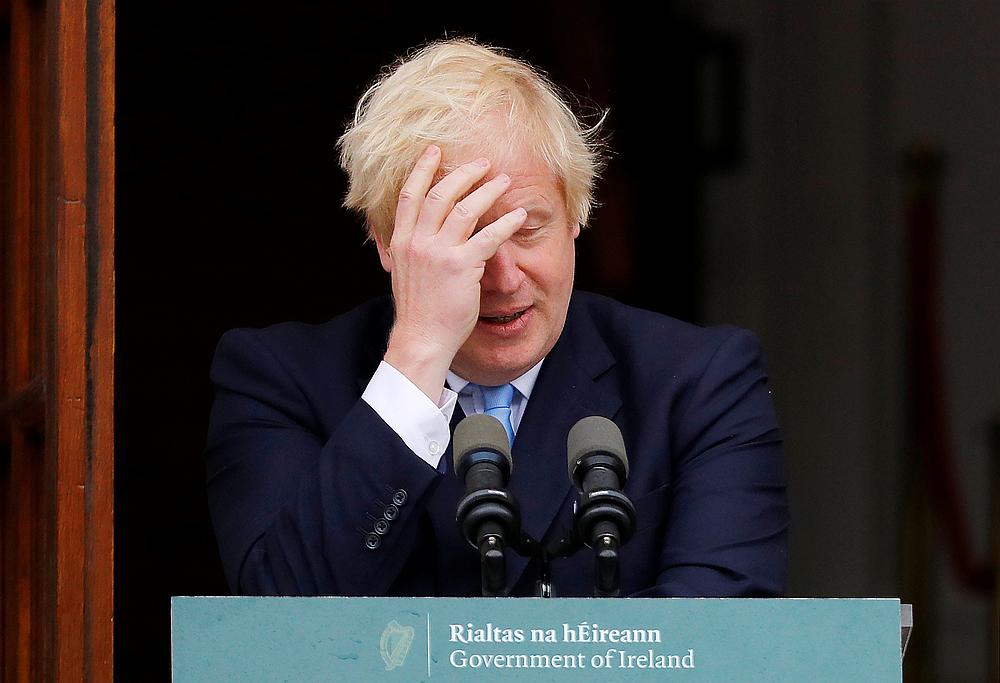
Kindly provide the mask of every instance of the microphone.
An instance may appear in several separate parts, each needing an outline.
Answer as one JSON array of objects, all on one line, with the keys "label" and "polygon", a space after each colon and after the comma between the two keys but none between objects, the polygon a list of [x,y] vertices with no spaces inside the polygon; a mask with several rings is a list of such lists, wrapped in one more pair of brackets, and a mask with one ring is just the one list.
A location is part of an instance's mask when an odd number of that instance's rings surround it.
[{"label": "microphone", "polygon": [[454,471],[465,484],[465,496],[459,501],[456,513],[456,520],[464,538],[480,552],[483,595],[487,597],[504,594],[506,578],[504,551],[507,545],[518,543],[521,534],[520,515],[516,501],[506,489],[507,484],[513,465],[507,433],[500,421],[490,415],[478,414],[464,418],[455,429],[453,443]]},{"label": "microphone", "polygon": [[631,538],[635,525],[635,510],[630,500],[621,491],[628,476],[629,468],[623,439],[620,430],[611,420],[597,415],[580,419],[569,431],[567,442],[569,476],[581,494],[574,509],[575,529],[578,537],[595,551],[596,569],[595,595],[609,597],[618,596],[620,580],[619,548]]}]

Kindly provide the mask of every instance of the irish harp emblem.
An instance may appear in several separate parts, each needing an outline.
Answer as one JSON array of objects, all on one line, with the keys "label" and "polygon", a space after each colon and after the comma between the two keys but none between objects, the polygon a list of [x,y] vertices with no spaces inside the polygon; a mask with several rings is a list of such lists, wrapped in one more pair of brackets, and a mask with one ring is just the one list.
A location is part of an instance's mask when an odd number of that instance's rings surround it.
[{"label": "irish harp emblem", "polygon": [[414,628],[410,626],[402,626],[395,620],[391,620],[383,631],[380,642],[380,653],[387,671],[402,666],[409,651],[415,634]]}]

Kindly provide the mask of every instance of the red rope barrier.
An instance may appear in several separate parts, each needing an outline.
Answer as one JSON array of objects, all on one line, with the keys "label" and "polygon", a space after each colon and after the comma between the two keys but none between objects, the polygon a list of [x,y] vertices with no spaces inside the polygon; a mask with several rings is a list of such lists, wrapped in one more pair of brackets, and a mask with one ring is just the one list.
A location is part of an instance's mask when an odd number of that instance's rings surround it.
[{"label": "red rope barrier", "polygon": [[952,446],[947,417],[946,387],[938,299],[940,289],[938,275],[939,201],[942,160],[940,154],[927,146],[912,149],[907,160],[912,184],[905,211],[907,254],[907,289],[909,336],[909,390],[915,465],[922,466],[931,501],[940,519],[951,566],[960,584],[976,592],[992,592],[996,586],[996,571],[990,559],[976,557],[972,547],[967,515],[958,475],[958,466]]}]

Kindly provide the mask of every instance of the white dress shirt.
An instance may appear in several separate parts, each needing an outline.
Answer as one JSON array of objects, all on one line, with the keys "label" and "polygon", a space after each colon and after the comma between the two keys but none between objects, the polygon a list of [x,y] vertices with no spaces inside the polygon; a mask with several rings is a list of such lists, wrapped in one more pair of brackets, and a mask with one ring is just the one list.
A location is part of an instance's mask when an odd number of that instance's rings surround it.
[{"label": "white dress shirt", "polygon": [[[484,413],[484,403],[481,391],[473,391],[469,381],[449,371],[447,377],[447,382],[437,403],[433,402],[403,374],[383,360],[361,396],[416,455],[436,469],[450,441],[450,423],[457,400],[466,415]],[[511,425],[516,433],[544,359],[510,383],[516,388],[511,407]]]}]

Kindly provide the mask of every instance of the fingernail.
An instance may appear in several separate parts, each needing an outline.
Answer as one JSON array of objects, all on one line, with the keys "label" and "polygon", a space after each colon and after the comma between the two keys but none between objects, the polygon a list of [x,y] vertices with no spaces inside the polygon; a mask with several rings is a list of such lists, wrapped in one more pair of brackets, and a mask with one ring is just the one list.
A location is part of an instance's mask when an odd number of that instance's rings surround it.
[{"label": "fingernail", "polygon": [[425,153],[428,157],[437,155],[440,151],[439,147],[435,145],[430,145],[427,149]]},{"label": "fingernail", "polygon": [[503,173],[494,178],[501,184],[506,184],[510,182],[510,178],[507,174]]},{"label": "fingernail", "polygon": [[516,214],[517,212],[519,218],[521,218],[526,217],[527,213],[527,212],[523,207],[519,207],[516,211]]},{"label": "fingernail", "polygon": [[482,158],[477,159],[474,163],[480,166],[485,167],[489,165],[489,160],[484,157],[480,157]]}]

